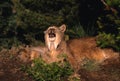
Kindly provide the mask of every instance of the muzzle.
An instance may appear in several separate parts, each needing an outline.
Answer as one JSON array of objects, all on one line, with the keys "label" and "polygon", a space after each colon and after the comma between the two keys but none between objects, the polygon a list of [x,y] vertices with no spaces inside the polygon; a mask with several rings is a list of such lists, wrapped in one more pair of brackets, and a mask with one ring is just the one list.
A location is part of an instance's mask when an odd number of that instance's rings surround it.
[{"label": "muzzle", "polygon": [[53,38],[56,37],[55,30],[56,29],[50,29],[50,31],[48,35],[49,35],[49,38]]}]

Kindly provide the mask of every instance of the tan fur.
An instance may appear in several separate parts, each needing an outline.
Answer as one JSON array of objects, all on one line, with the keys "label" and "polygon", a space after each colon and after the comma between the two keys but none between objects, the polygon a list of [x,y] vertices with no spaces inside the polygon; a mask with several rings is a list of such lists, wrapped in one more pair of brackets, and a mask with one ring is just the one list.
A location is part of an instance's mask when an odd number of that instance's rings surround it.
[{"label": "tan fur", "polygon": [[35,47],[29,48],[29,50],[23,52],[24,54],[21,54],[21,58],[24,58],[25,62],[27,59],[24,57],[28,56],[26,54],[28,54],[30,60],[32,60],[39,57],[42,57],[45,62],[49,63],[56,62],[60,62],[64,61],[64,57],[62,58],[58,58],[60,55],[65,54],[67,55],[67,59],[74,69],[77,71],[80,69],[80,65],[82,65],[84,60],[88,59],[89,60],[93,60],[97,62],[97,63],[101,63],[105,61],[104,60],[112,58],[117,58],[119,54],[116,52],[115,52],[111,49],[102,49],[98,47],[97,48],[96,39],[95,37],[91,37],[76,39],[71,40],[67,41],[65,41],[64,37],[64,33],[66,29],[66,26],[64,24],[59,27],[55,26],[53,26],[50,27],[44,32],[45,36],[45,42],[46,46],[42,47]]},{"label": "tan fur", "polygon": [[42,57],[46,57],[45,54],[46,56],[45,52],[46,54],[47,48],[43,46],[39,46],[37,47],[29,47],[21,48],[18,53],[19,53],[19,57],[21,61],[22,60],[24,62],[28,62],[34,60],[36,58]]},{"label": "tan fur", "polygon": [[[66,30],[65,27],[66,29],[65,25],[62,25],[62,26],[58,28],[59,27],[53,26],[49,27],[44,33],[45,33],[45,41],[46,45],[50,51],[55,50],[56,50],[57,46],[60,45],[61,41],[65,40],[64,39],[64,31]],[[50,39],[49,34],[52,34],[50,35],[55,34],[55,37],[51,37]]]},{"label": "tan fur", "polygon": [[[98,47],[97,46],[96,41],[94,37],[83,38],[70,40],[66,42],[64,39],[64,33],[66,29],[66,27],[67,26],[63,25],[59,27],[53,26],[48,28],[45,32],[45,40],[46,46],[50,52],[51,53],[49,53],[52,59],[51,58],[51,62],[57,61],[58,60],[57,57],[59,54],[63,54],[62,53],[67,55],[68,59],[68,60],[73,67],[73,68],[78,69],[79,69],[81,64],[82,64],[85,59],[93,60],[97,62],[97,63],[101,63],[105,60],[111,58],[118,57],[119,54],[115,52],[111,49],[101,49]],[[55,34],[55,37],[52,38],[55,39],[51,41],[50,39],[51,39],[49,35],[51,32]]]},{"label": "tan fur", "polygon": [[[45,40],[46,46],[48,49],[48,53],[46,54],[49,54],[50,58],[49,63],[54,62],[56,62],[64,60],[64,58],[59,59],[61,58],[57,58],[61,55],[59,54],[70,54],[67,48],[66,41],[64,39],[64,33],[66,29],[66,27],[67,26],[63,25],[59,27],[53,26],[49,27],[44,33],[45,33]],[[50,34],[55,34],[55,36],[51,37],[50,38]],[[50,40],[53,39],[55,40]]]},{"label": "tan fur", "polygon": [[102,49],[96,46],[96,43],[95,38],[82,38],[80,39],[76,39],[68,41],[68,45],[71,51],[71,52],[77,60],[78,63],[82,63],[80,62],[83,61],[85,59],[94,60],[99,63],[103,62],[105,60],[110,58],[114,58],[118,57],[119,54],[116,52],[115,52],[111,49]]}]

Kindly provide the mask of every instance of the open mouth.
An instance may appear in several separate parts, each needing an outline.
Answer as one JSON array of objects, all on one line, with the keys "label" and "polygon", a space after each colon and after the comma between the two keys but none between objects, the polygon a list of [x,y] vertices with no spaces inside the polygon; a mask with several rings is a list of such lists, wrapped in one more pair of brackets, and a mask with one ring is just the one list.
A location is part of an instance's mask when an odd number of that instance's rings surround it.
[{"label": "open mouth", "polygon": [[54,33],[49,33],[49,40],[51,41],[55,41],[56,37],[56,34]]}]

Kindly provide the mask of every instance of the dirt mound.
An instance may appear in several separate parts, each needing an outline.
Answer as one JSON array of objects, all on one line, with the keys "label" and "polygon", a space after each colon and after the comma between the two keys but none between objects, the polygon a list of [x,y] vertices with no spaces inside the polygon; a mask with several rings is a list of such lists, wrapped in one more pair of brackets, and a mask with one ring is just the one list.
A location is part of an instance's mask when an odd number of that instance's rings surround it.
[{"label": "dirt mound", "polygon": [[104,65],[99,66],[99,69],[97,70],[92,70],[92,71],[84,69],[82,69],[78,72],[82,75],[81,76],[82,81],[120,81],[120,59],[115,59],[111,60],[112,59],[108,60],[107,60]]},{"label": "dirt mound", "polygon": [[17,57],[17,54],[12,54],[17,52],[15,49],[13,53],[11,51],[7,50],[2,50],[0,53],[0,81],[33,81],[33,79],[26,74],[28,73],[26,73],[21,70],[23,63],[20,61],[19,60]]},{"label": "dirt mound", "polygon": [[[0,81],[35,81],[29,76],[28,75],[28,74],[21,70],[22,65],[27,65],[25,64],[18,59],[18,50],[20,49],[13,49],[11,50],[2,50],[0,53]],[[90,70],[84,69],[84,68],[79,71],[81,81],[120,81],[120,57],[119,59],[107,60],[103,65],[99,66],[99,69],[97,70]]]}]

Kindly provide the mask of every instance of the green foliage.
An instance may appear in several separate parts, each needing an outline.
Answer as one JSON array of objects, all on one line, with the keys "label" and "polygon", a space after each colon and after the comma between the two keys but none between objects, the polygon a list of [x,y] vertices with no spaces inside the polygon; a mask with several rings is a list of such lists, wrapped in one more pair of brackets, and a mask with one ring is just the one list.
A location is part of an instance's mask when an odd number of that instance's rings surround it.
[{"label": "green foliage", "polygon": [[[19,44],[23,43],[26,44],[32,44],[36,42],[37,41],[44,41],[44,36],[43,31],[48,27],[51,25],[60,25],[64,23],[67,24],[68,28],[68,29],[67,33],[70,38],[75,38],[87,36],[92,36],[97,34],[96,32],[104,32],[104,33],[114,35],[114,41],[116,42],[115,45],[112,47],[118,47],[117,50],[118,50],[120,46],[119,42],[120,38],[120,1],[118,0],[90,0],[92,1],[84,0],[37,0],[4,0],[0,1],[0,45],[6,45],[2,47],[10,47],[13,45],[15,45],[13,40],[15,40],[16,46]],[[97,22],[98,27],[96,27],[96,23],[94,22]],[[103,47],[107,47],[107,44],[103,44],[106,45]],[[101,2],[102,1],[106,2],[105,3],[105,4]],[[102,34],[103,33],[98,33],[98,34]],[[103,8],[107,7],[106,8],[106,9]],[[116,45],[117,43],[117,46],[114,46]],[[95,6],[98,5],[97,7]],[[108,6],[108,11],[107,9]]]},{"label": "green foliage", "polygon": [[[25,1],[21,1],[21,2],[25,7],[31,11],[33,11],[45,16],[46,17],[43,17],[48,19],[48,21],[43,21],[46,22],[47,22],[51,24],[56,24],[56,25],[60,24],[64,22],[65,23],[69,22],[69,23],[73,21],[74,20],[72,20],[74,16],[75,18],[75,14],[78,14],[76,13],[78,8],[78,3],[77,5],[75,0],[65,0],[67,1],[63,0],[52,0],[54,1],[46,0],[23,0]],[[65,21],[66,20],[68,21]],[[53,23],[50,23],[51,22]]]},{"label": "green foliage", "polygon": [[112,48],[117,51],[120,51],[120,35],[118,33],[118,36],[116,36],[113,34],[107,34],[103,32],[104,33],[99,33],[98,37],[97,35],[98,40],[97,38],[97,43],[100,47],[105,48]]},{"label": "green foliage", "polygon": [[85,28],[79,23],[80,24],[77,24],[69,29],[67,30],[67,34],[68,34],[70,38],[77,38],[89,36],[93,36],[95,33],[95,27],[94,26],[90,27],[89,25],[87,29],[83,29]]},{"label": "green foliage", "polygon": [[[6,1],[2,1],[0,4],[1,11],[0,12],[0,27],[1,35],[0,33],[1,38],[0,39],[2,40],[11,41],[15,39],[13,38],[16,38],[16,42],[21,42],[26,44],[30,44],[35,42],[36,41],[43,41],[44,37],[43,31],[48,27],[52,25],[60,25],[64,23],[70,23],[74,24],[73,19],[77,13],[76,12],[78,8],[78,5],[77,5],[75,0],[65,0],[67,1],[61,0],[56,0],[52,1],[48,0],[8,0]],[[4,43],[6,43],[1,41],[2,45]],[[5,14],[7,15],[2,15]],[[6,9],[7,7],[7,11]],[[9,10],[9,14],[8,12]],[[10,45],[9,47],[11,47]]]},{"label": "green foliage", "polygon": [[83,25],[82,27],[79,23],[78,25],[74,26],[67,30],[67,35],[68,33],[69,37],[74,38],[82,37],[87,36],[87,35],[84,29],[83,30]]},{"label": "green foliage", "polygon": [[117,5],[120,9],[120,0],[106,0],[106,3],[110,6],[116,6]]},{"label": "green foliage", "polygon": [[34,66],[33,67],[29,67],[25,69],[29,75],[30,75],[37,81],[63,81],[70,76],[73,72],[73,71],[70,66],[68,62],[64,62],[64,66],[63,63],[61,67],[60,64],[56,62],[49,64],[45,63],[42,59],[38,58],[40,59],[35,59],[34,62]]},{"label": "green foliage", "polygon": [[103,48],[108,47],[112,47],[116,46],[115,35],[103,33],[99,33],[97,40],[99,41],[97,41],[98,45],[99,45]]},{"label": "green foliage", "polygon": [[19,40],[18,42],[18,39],[15,37],[11,38],[8,38],[0,39],[0,43],[1,41],[0,46],[0,50],[4,49],[2,48],[7,48],[7,49],[11,48],[11,46],[15,47],[14,46],[16,47],[22,44]]},{"label": "green foliage", "polygon": [[22,42],[18,41],[18,40],[16,36],[16,24],[15,26],[16,21],[14,20],[15,18],[12,14],[12,6],[11,8],[12,5],[10,0],[6,0],[4,1],[0,1],[0,49],[5,48],[10,48],[12,46],[16,46],[20,44]]},{"label": "green foliage", "polygon": [[[110,11],[111,9],[112,13],[110,12],[100,16],[97,21],[98,27],[99,27],[98,36],[98,40],[97,42],[100,47],[104,48],[109,47],[107,48],[112,47],[114,50],[119,51],[120,51],[120,16],[118,10],[119,12],[118,7],[119,9],[119,4],[117,3],[120,3],[120,1],[118,0],[113,0],[115,1],[111,0],[107,0],[106,4],[107,3],[110,7]],[[114,5],[116,7],[114,8],[113,6],[113,8],[110,6]],[[106,12],[108,12],[107,10]]]}]

